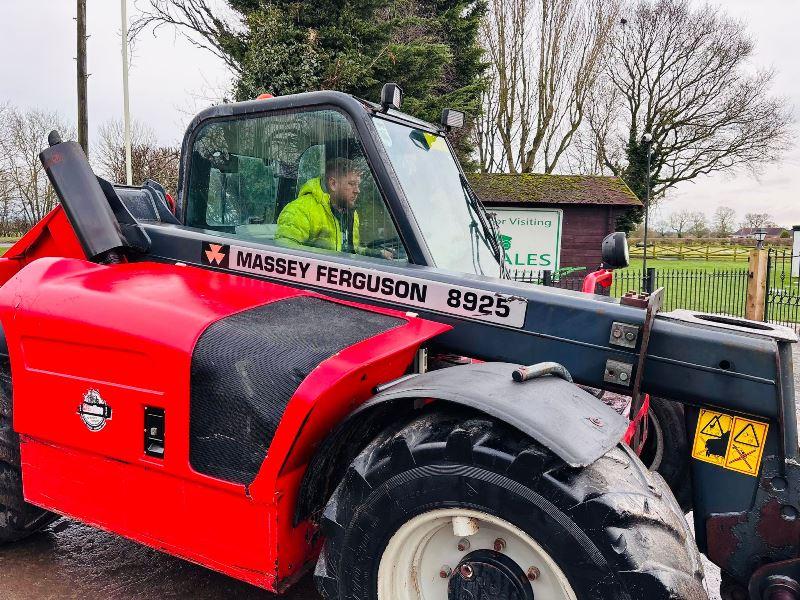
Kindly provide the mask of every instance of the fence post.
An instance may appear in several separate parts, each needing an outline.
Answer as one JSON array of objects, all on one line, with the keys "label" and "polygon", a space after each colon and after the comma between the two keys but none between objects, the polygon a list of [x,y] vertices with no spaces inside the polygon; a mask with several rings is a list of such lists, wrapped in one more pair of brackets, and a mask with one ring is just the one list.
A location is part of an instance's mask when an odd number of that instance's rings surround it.
[{"label": "fence post", "polygon": [[542,284],[545,286],[552,286],[552,271],[550,270],[543,270],[542,273]]},{"label": "fence post", "polygon": [[656,268],[652,267],[648,267],[647,270],[644,281],[645,281],[645,285],[644,285],[646,293],[653,293],[655,288],[656,274]]},{"label": "fence post", "polygon": [[768,254],[766,250],[755,248],[750,252],[748,270],[748,281],[747,296],[745,310],[745,318],[763,322],[765,314],[766,291],[767,283],[767,258]]}]

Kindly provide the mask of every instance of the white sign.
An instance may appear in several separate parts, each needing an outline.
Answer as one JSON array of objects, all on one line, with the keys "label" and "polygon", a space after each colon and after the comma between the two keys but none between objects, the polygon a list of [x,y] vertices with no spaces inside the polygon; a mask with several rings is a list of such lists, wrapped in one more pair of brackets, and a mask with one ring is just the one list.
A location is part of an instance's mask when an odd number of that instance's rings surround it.
[{"label": "white sign", "polygon": [[793,235],[792,267],[792,277],[796,278],[800,276],[800,226],[795,226],[792,231]]},{"label": "white sign", "polygon": [[508,267],[513,270],[525,270],[539,272],[546,270],[554,271],[560,268],[561,237],[563,216],[563,211],[558,209],[543,209],[529,208],[517,209],[495,208],[488,209],[497,213],[500,232]]},{"label": "white sign", "polygon": [[520,328],[524,325],[527,308],[527,299],[435,281],[315,259],[300,257],[239,246],[206,242],[202,245],[201,264],[264,277],[305,284],[311,287],[329,289],[358,296],[367,297],[407,306]]}]

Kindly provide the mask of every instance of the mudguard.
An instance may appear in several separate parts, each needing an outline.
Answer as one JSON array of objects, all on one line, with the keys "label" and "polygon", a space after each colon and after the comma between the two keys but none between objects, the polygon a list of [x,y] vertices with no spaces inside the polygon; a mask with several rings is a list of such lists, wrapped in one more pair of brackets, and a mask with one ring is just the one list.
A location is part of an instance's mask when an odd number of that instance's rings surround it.
[{"label": "mudguard", "polygon": [[512,373],[519,365],[497,362],[464,365],[433,371],[405,380],[378,394],[355,411],[351,418],[356,419],[377,405],[414,399],[437,399],[476,409],[507,423],[543,444],[572,467],[588,466],[620,442],[627,427],[627,421],[612,409],[581,388],[558,377],[547,376],[520,383],[512,381]]},{"label": "mudguard", "polygon": [[295,524],[314,517],[323,507],[350,461],[376,435],[418,407],[420,401],[437,400],[472,408],[507,423],[544,445],[572,467],[582,467],[591,464],[620,442],[628,426],[627,420],[595,397],[576,385],[554,376],[546,376],[519,383],[512,380],[512,373],[520,365],[503,362],[487,362],[452,367],[403,378],[381,391],[351,412],[327,438],[317,451],[303,478],[295,514]]}]

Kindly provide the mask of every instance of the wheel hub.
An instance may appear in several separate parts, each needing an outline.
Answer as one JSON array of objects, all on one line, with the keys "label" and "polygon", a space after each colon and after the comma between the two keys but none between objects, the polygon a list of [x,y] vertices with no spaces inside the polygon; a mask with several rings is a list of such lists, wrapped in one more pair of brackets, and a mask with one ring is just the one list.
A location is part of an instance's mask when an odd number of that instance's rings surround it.
[{"label": "wheel hub", "polygon": [[512,559],[505,555],[492,550],[477,550],[466,555],[454,570],[448,586],[448,600],[494,600],[501,598],[508,600],[535,600],[532,587],[521,567]]}]

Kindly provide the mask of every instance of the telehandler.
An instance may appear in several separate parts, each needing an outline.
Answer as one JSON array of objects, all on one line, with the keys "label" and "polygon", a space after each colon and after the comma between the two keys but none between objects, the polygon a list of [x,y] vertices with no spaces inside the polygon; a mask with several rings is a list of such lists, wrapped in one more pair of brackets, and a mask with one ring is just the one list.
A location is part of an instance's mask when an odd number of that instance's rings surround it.
[{"label": "telehandler", "polygon": [[[94,175],[79,146],[53,133],[40,157],[61,203],[0,259],[0,321],[2,328],[0,443],[0,542],[14,542],[65,515],[279,593],[312,568],[325,598],[350,600],[539,599],[695,599],[705,597],[700,551],[722,568],[725,599],[800,599],[800,474],[791,353],[795,332],[781,327],[689,311],[659,312],[662,294],[628,294],[622,300],[509,281],[495,223],[470,188],[444,133],[463,122],[463,114],[446,109],[438,126],[401,113],[402,90],[388,83],[378,104],[334,92],[318,92],[221,105],[204,111],[191,122],[183,142],[179,194],[173,204],[153,181],[140,188],[112,185]],[[649,395],[683,405],[683,445],[691,473],[694,536],[664,480],[636,457],[646,438],[643,415]],[[286,232],[286,208],[312,187],[336,234],[335,243],[300,212],[292,222],[306,237]],[[331,161],[351,165],[358,197],[347,222],[326,203],[341,182],[327,171]],[[627,264],[625,236],[612,235],[603,243],[608,268]],[[601,402],[591,390],[608,390],[632,397],[626,417]]]}]

